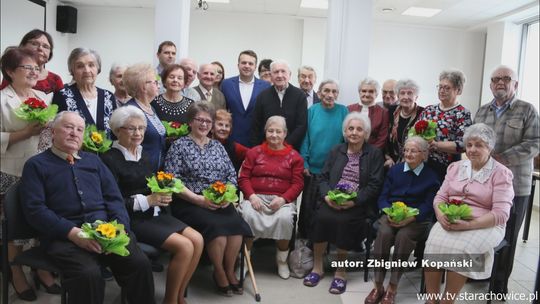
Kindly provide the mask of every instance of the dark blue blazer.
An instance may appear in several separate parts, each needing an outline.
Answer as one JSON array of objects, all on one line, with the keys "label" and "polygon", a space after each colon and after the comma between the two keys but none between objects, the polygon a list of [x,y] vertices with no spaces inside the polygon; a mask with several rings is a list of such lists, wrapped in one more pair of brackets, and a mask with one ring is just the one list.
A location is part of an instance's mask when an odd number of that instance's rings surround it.
[{"label": "dark blue blazer", "polygon": [[245,146],[251,147],[250,140],[250,133],[252,117],[252,114],[255,107],[256,99],[260,92],[272,85],[265,81],[255,78],[254,88],[247,109],[244,109],[239,88],[239,76],[235,76],[224,80],[221,85],[221,90],[225,97],[227,108],[232,115],[233,123],[232,135],[229,137],[233,140]]},{"label": "dark blue blazer", "polygon": [[[166,146],[166,141],[165,136],[160,135],[156,128],[153,125],[147,117],[147,128],[144,135],[144,139],[142,143],[143,151],[149,154],[153,170],[155,172],[161,169],[164,163]],[[131,105],[136,107],[140,109],[140,107],[137,103],[133,97],[124,105]]]},{"label": "dark blue blazer", "polygon": [[95,124],[98,130],[102,130],[106,131],[108,137],[112,138],[112,133],[109,125],[109,121],[113,111],[116,109],[116,100],[114,94],[107,90],[97,88],[97,100],[98,104],[97,109],[96,122],[92,117],[80,92],[75,83],[55,93],[53,97],[52,103],[58,105],[58,112],[67,111],[74,111],[79,112],[80,116],[84,119],[86,125]]}]

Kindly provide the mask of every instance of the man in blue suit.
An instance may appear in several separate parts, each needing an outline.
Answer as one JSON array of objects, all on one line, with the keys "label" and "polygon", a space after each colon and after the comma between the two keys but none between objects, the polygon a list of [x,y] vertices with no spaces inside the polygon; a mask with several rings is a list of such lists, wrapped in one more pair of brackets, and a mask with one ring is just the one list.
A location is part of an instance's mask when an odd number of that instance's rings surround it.
[{"label": "man in blue suit", "polygon": [[224,80],[221,86],[221,90],[225,97],[227,108],[232,115],[233,127],[231,139],[247,147],[251,147],[250,140],[250,134],[252,118],[252,112],[255,107],[256,99],[260,92],[269,87],[270,83],[256,78],[254,75],[257,65],[257,56],[255,52],[251,50],[246,50],[239,53],[238,62],[239,75]]}]

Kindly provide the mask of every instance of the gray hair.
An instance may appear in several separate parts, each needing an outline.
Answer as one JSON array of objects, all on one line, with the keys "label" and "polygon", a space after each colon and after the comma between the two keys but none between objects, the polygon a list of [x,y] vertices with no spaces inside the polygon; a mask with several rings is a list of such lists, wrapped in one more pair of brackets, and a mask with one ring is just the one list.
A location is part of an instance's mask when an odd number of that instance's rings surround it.
[{"label": "gray hair", "polygon": [[488,146],[490,150],[493,150],[496,142],[496,134],[494,130],[489,126],[483,123],[476,123],[467,128],[464,133],[463,137],[463,141],[465,145],[467,144],[470,139],[480,139]]},{"label": "gray hair", "polygon": [[96,62],[96,64],[98,68],[98,75],[101,71],[101,59],[99,55],[95,50],[87,48],[77,48],[73,49],[68,58],[68,68],[71,75],[73,76],[74,74],[73,72],[75,63],[80,57],[88,55],[92,55],[94,58]]},{"label": "gray hair", "polygon": [[127,68],[125,67],[127,66],[116,63],[113,63],[111,66],[109,73],[109,79],[111,82],[112,83],[113,76],[116,71],[117,70],[123,68]]},{"label": "gray hair", "polygon": [[209,114],[213,122],[215,120],[216,112],[215,108],[212,103],[205,101],[199,101],[201,102],[196,102],[191,104],[188,108],[186,112],[186,116],[188,123],[192,123],[194,119],[198,113],[204,112]]},{"label": "gray hair", "polygon": [[276,123],[277,124],[286,132],[287,132],[286,120],[285,119],[283,116],[275,115],[268,118],[265,124],[264,130],[266,131],[268,127],[272,124]]},{"label": "gray hair", "polygon": [[396,84],[394,90],[397,96],[399,94],[400,90],[405,89],[410,89],[414,90],[416,95],[420,94],[419,93],[419,86],[414,80],[410,79],[400,79]]},{"label": "gray hair", "polygon": [[316,78],[317,74],[315,70],[312,66],[304,65],[302,65],[302,66],[298,68],[298,74],[299,76],[302,71],[302,70],[306,70],[310,71],[314,73],[314,74]]},{"label": "gray hair", "polygon": [[376,80],[369,77],[367,77],[361,81],[358,86],[358,91],[360,91],[362,86],[365,85],[371,85],[375,87],[375,91],[377,95],[380,90],[380,86],[378,82]]},{"label": "gray hair", "polygon": [[131,105],[127,105],[118,108],[114,110],[109,121],[109,125],[114,135],[118,137],[118,130],[125,125],[126,121],[130,119],[135,118],[139,119],[144,122],[145,127],[147,124],[146,118],[141,109]]},{"label": "gray hair", "polygon": [[458,70],[445,70],[440,73],[439,77],[439,81],[443,80],[447,80],[451,82],[454,87],[455,88],[461,91],[463,90],[464,85],[466,81],[466,77],[464,73],[462,71]]},{"label": "gray hair", "polygon": [[407,138],[404,144],[404,146],[408,143],[412,143],[417,145],[420,149],[423,156],[424,161],[427,161],[429,154],[429,144],[426,140],[419,136],[412,136]]},{"label": "gray hair", "polygon": [[84,123],[84,119],[81,117],[79,112],[75,111],[69,111],[65,110],[67,111],[62,111],[57,114],[56,115],[53,120],[51,124],[51,128],[54,129],[58,127],[58,125],[62,120],[66,114],[74,114],[82,118]]},{"label": "gray hair", "polygon": [[276,65],[280,64],[285,65],[290,75],[291,73],[291,71],[289,63],[286,60],[282,59],[278,59],[274,61],[270,64],[270,71],[272,71]]},{"label": "gray hair", "polygon": [[500,70],[507,70],[511,72],[511,76],[512,80],[518,81],[518,76],[515,70],[509,67],[509,66],[504,65],[500,65],[493,69],[491,76],[492,78],[494,74]]},{"label": "gray hair", "polygon": [[327,79],[325,80],[320,83],[318,91],[321,91],[324,86],[328,84],[335,84],[339,92],[340,87],[339,89],[339,83],[335,80],[331,79]]},{"label": "gray hair", "polygon": [[358,112],[350,112],[345,118],[342,125],[342,130],[343,136],[346,140],[345,132],[349,124],[352,120],[357,120],[361,122],[362,122],[364,130],[366,135],[365,140],[366,142],[369,138],[371,130],[371,123],[369,118],[367,114],[362,113]]}]

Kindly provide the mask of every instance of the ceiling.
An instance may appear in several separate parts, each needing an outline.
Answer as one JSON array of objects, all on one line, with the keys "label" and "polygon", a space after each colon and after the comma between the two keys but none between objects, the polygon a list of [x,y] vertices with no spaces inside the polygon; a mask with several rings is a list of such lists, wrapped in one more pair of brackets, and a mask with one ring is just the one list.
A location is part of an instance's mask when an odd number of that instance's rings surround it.
[{"label": "ceiling", "polygon": [[[489,22],[514,18],[509,21],[517,21],[538,15],[538,0],[533,0],[373,0],[373,16],[376,21],[422,25],[427,26],[439,26],[469,29],[481,26]],[[300,8],[301,0],[230,0],[230,4],[214,3],[208,0],[209,11],[222,12],[235,12],[269,14],[322,18],[326,17],[326,10]],[[70,0],[63,3],[79,6],[143,7],[150,8],[154,6],[154,0]],[[442,12],[430,18],[404,16],[400,14],[410,6],[416,6],[442,9]],[[382,12],[382,8],[393,8],[392,12],[386,13]],[[192,8],[196,9],[198,1],[192,0]]]}]

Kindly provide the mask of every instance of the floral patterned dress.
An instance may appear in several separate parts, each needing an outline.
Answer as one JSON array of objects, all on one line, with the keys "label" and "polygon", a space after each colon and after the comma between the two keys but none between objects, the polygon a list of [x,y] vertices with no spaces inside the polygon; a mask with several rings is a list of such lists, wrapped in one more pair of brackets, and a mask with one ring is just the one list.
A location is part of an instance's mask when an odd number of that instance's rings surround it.
[{"label": "floral patterned dress", "polygon": [[442,182],[446,173],[447,166],[451,163],[461,159],[461,154],[464,150],[463,135],[466,128],[472,125],[471,112],[460,104],[458,104],[451,108],[445,110],[441,109],[439,104],[436,105],[430,105],[426,107],[417,120],[431,120],[437,123],[437,134],[434,140],[444,142],[451,141],[456,143],[456,153],[447,153],[439,151],[431,151],[429,156],[428,163],[438,174]]},{"label": "floral patterned dress", "polygon": [[[201,194],[203,190],[216,181],[228,182],[237,185],[236,172],[223,146],[217,140],[211,140],[202,148],[198,146],[190,136],[184,136],[175,141],[170,148],[165,159],[165,171],[171,173],[180,178],[186,187],[195,193]],[[232,204],[225,208],[214,210],[205,209],[175,196],[171,205],[172,214],[179,219],[201,233],[206,243],[219,236],[237,235],[252,236],[251,230],[249,226],[236,211]]]}]

